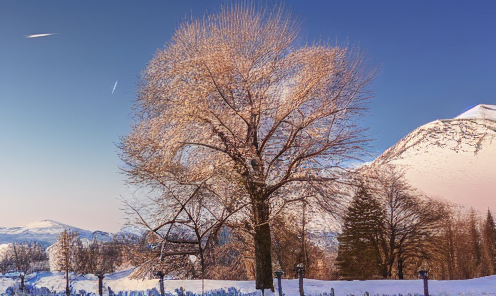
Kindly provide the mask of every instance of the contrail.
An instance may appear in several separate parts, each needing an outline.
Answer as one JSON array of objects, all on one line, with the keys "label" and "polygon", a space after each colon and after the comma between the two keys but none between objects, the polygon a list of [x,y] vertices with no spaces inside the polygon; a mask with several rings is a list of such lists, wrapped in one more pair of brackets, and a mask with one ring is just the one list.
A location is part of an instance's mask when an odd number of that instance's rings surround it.
[{"label": "contrail", "polygon": [[118,82],[116,79],[116,81],[113,88],[112,93],[113,94],[116,88]]},{"label": "contrail", "polygon": [[34,38],[45,37],[50,36],[58,33],[45,33],[43,34],[35,34],[24,36],[27,38]]}]

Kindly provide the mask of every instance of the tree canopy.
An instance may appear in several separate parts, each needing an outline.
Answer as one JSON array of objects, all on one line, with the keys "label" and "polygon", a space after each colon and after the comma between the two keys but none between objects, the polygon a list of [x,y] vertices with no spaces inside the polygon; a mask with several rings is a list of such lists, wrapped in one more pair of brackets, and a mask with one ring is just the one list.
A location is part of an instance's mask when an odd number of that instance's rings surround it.
[{"label": "tree canopy", "polygon": [[159,50],[143,72],[139,81],[132,130],[121,142],[121,157],[126,164],[124,168],[131,183],[161,186],[172,180],[184,183],[201,182],[207,179],[214,183],[220,178],[228,181],[230,187],[239,187],[243,193],[237,196],[250,202],[250,215],[254,233],[256,265],[256,285],[258,289],[273,288],[272,279],[269,219],[272,207],[278,199],[292,199],[295,195],[281,194],[293,184],[310,188],[324,205],[331,199],[327,185],[335,178],[333,170],[344,161],[359,155],[365,143],[362,132],[355,121],[366,111],[366,101],[372,97],[367,88],[377,73],[365,68],[364,55],[347,47],[330,46],[321,42],[314,45],[305,45],[298,39],[299,27],[292,17],[282,9],[258,9],[253,5],[234,5],[222,8],[220,12],[181,24],[165,47]]}]

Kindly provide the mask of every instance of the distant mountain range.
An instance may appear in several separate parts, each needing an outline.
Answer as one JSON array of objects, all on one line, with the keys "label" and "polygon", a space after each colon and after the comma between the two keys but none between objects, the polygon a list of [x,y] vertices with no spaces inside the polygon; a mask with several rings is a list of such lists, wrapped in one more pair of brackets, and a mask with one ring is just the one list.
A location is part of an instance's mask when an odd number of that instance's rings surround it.
[{"label": "distant mountain range", "polygon": [[19,227],[12,227],[10,228],[0,227],[0,244],[3,244],[15,242],[39,242],[48,245],[53,244],[57,239],[60,233],[66,229],[79,232],[81,238],[91,240],[95,237],[101,240],[111,240],[111,234],[103,231],[95,231],[93,232],[71,226],[51,220],[42,220],[42,221],[31,223],[27,225]]},{"label": "distant mountain range", "polygon": [[373,163],[377,165],[384,163],[389,163],[401,166],[405,171],[405,175],[411,185],[430,196],[440,198],[458,204],[485,212],[489,208],[496,215],[496,105],[479,105],[454,118],[433,121],[417,128],[377,158]]}]

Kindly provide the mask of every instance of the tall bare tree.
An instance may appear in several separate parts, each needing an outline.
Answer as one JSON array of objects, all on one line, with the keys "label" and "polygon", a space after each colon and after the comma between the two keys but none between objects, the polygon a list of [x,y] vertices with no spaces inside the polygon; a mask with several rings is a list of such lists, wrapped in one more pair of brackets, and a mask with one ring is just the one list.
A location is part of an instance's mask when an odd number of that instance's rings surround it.
[{"label": "tall bare tree", "polygon": [[[271,245],[269,221],[271,206],[276,196],[292,183],[311,183],[316,187],[335,179],[332,169],[338,167],[343,161],[357,156],[365,143],[356,119],[364,113],[366,101],[372,96],[366,89],[376,74],[364,68],[364,56],[347,48],[329,46],[320,42],[315,45],[302,45],[297,39],[299,30],[295,21],[281,9],[258,10],[251,5],[236,5],[222,9],[219,13],[181,24],[170,41],[149,63],[140,80],[134,112],[136,120],[131,131],[121,142],[121,158],[128,165],[124,168],[132,182],[151,185],[167,180],[170,172],[179,166],[184,169],[183,177],[191,182],[209,178],[219,171],[225,172],[242,187],[251,207],[251,223],[254,229],[257,289],[273,289],[271,258]],[[319,190],[325,200],[327,191]]]}]

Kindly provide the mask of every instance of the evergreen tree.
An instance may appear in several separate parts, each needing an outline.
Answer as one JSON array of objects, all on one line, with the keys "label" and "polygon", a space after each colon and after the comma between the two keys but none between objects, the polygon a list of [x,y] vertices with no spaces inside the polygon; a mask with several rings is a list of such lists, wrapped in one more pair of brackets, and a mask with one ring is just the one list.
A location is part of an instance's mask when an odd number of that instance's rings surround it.
[{"label": "evergreen tree", "polygon": [[478,219],[476,211],[472,208],[469,215],[467,248],[469,259],[468,270],[464,273],[469,276],[466,278],[471,278],[480,277],[482,274],[482,252],[481,235],[478,226]]},{"label": "evergreen tree", "polygon": [[368,279],[386,276],[385,267],[382,263],[380,246],[383,242],[384,219],[384,215],[382,207],[373,196],[368,193],[364,186],[360,186],[345,214],[344,219],[343,232],[338,237],[339,244],[337,261],[338,271],[341,278],[346,279]]},{"label": "evergreen tree", "polygon": [[484,261],[483,275],[485,276],[493,274],[496,272],[496,226],[492,214],[488,208],[487,216],[484,224],[483,231],[483,255]]}]

